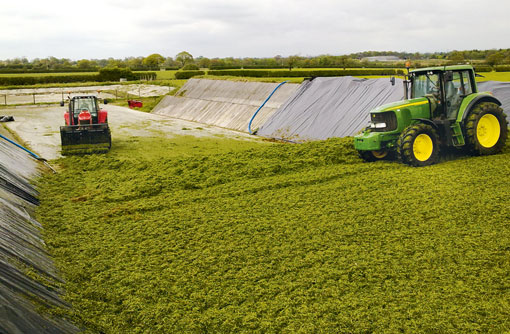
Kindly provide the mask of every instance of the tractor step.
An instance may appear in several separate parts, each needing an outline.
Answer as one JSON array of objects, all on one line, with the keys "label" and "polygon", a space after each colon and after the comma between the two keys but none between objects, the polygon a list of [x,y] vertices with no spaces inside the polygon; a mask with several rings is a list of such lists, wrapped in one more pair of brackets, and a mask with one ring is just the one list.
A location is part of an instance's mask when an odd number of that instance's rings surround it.
[{"label": "tractor step", "polygon": [[464,137],[461,127],[459,123],[455,122],[450,127],[452,131],[452,137],[453,145],[457,147],[457,146],[461,146],[465,145]]}]

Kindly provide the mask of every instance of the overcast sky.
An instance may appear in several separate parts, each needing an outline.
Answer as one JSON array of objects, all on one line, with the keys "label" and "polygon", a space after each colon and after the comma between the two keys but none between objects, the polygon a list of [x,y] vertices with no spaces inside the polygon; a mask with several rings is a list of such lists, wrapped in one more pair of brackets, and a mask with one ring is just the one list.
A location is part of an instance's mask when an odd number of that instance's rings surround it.
[{"label": "overcast sky", "polygon": [[297,55],[312,56],[323,54],[337,55],[370,50],[387,50],[419,52],[476,49],[510,48],[510,1],[506,0],[443,0],[439,1],[361,0],[348,1],[318,0],[99,0],[66,1],[54,0],[35,1],[0,1],[0,59],[26,57],[30,59],[49,57],[78,59],[118,58],[145,56],[155,53],[173,57],[180,51],[186,50],[194,56],[217,57],[265,57]]}]

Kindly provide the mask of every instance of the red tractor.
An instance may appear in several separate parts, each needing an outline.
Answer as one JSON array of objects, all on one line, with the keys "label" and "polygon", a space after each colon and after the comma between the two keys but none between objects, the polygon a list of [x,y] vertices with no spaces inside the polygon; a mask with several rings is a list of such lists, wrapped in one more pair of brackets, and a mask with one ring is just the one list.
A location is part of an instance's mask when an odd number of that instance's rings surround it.
[{"label": "red tractor", "polygon": [[[66,125],[60,127],[62,150],[63,155],[75,154],[98,153],[108,151],[111,147],[111,134],[107,118],[107,111],[99,108],[97,96],[75,96],[69,99],[69,108],[64,115]],[[64,106],[63,100],[60,106]],[[106,99],[103,103],[107,104]]]}]

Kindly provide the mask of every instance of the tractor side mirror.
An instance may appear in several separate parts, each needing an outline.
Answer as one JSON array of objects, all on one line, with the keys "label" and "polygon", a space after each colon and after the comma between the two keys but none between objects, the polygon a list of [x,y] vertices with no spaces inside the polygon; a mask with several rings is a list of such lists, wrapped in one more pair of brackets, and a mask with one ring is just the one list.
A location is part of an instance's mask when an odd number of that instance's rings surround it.
[{"label": "tractor side mirror", "polygon": [[451,71],[446,71],[444,75],[445,82],[452,81],[453,81],[453,72]]},{"label": "tractor side mirror", "polygon": [[104,99],[103,102],[105,105],[108,104],[108,100],[106,99]]},{"label": "tractor side mirror", "polygon": [[395,84],[395,77],[391,77],[390,80],[390,81],[393,87]]},{"label": "tractor side mirror", "polygon": [[63,99],[60,103],[60,106],[63,107],[64,106],[64,102]]}]

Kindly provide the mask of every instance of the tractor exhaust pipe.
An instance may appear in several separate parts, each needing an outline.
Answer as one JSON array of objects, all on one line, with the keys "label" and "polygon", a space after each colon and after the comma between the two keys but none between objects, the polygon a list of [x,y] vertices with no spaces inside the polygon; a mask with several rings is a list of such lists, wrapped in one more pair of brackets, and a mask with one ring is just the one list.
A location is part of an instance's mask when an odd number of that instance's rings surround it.
[{"label": "tractor exhaust pipe", "polygon": [[406,70],[407,68],[407,73],[405,76],[405,80],[403,81],[404,89],[404,99],[407,100],[409,99],[409,85],[410,81],[409,78],[411,62],[408,60],[406,60],[405,64]]}]

